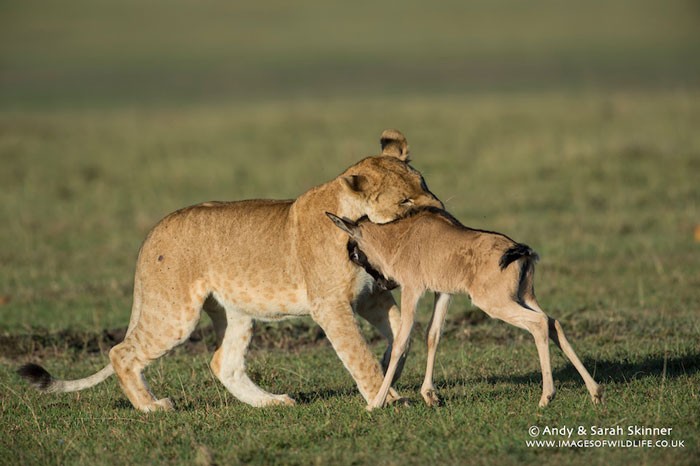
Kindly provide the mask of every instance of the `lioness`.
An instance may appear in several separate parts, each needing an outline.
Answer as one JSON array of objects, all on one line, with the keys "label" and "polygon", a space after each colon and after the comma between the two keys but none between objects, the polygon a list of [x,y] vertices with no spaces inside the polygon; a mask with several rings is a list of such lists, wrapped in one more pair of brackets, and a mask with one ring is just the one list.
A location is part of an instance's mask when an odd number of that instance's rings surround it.
[{"label": "lioness", "polygon": [[310,190],[295,200],[253,200],[234,202],[210,202],[176,211],[159,222],[148,235],[139,253],[135,275],[132,314],[124,341],[110,349],[110,364],[88,378],[70,381],[56,380],[42,368],[33,364],[22,367],[19,372],[37,388],[50,392],[70,392],[92,387],[116,372],[122,388],[135,408],[145,411],[173,409],[169,398],[156,399],[147,386],[142,372],[147,365],[187,339],[200,319],[202,308],[212,318],[217,338],[217,348],[211,361],[212,371],[236,398],[253,406],[295,403],[289,396],[268,393],[252,382],[246,374],[245,357],[252,335],[253,319],[276,320],[292,316],[310,315],[322,328],[340,358],[355,380],[362,395],[369,402],[377,393],[383,381],[382,371],[359,331],[353,310],[368,320],[391,342],[400,325],[398,309],[390,292],[374,288],[371,277],[348,260],[346,235],[327,221],[324,212],[331,211],[351,219],[367,216],[372,222],[383,223],[394,220],[414,206],[442,206],[441,202],[429,191],[420,173],[407,164],[408,147],[405,137],[397,130],[385,130],[381,138],[382,154],[362,160],[331,181]]}]

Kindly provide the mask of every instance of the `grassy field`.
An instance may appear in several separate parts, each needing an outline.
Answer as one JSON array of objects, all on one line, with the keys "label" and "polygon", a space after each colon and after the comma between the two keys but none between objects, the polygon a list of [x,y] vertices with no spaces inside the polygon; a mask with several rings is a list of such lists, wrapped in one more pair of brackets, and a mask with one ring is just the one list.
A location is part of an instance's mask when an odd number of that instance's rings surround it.
[{"label": "grassy field", "polygon": [[[0,435],[0,464],[272,464],[496,464],[697,464],[700,453],[700,244],[693,236],[700,220],[700,68],[697,6],[688,2],[591,2],[579,7],[541,0],[533,10],[514,2],[453,2],[424,12],[418,2],[359,4],[351,10],[314,1],[293,9],[280,1],[272,13],[247,2],[211,2],[206,9],[182,0],[171,2],[5,2],[0,7]],[[434,410],[423,406],[418,392],[426,356],[422,336],[431,300],[424,299],[410,359],[397,388],[415,403],[369,414],[348,373],[309,319],[258,326],[249,364],[251,377],[268,390],[288,393],[299,401],[295,408],[254,409],[235,400],[207,369],[213,343],[205,316],[199,336],[146,370],[155,394],[172,397],[178,411],[146,415],[133,411],[114,379],[80,394],[42,395],[27,388],[13,372],[22,362],[40,362],[60,377],[81,377],[104,366],[108,349],[128,322],[134,262],[143,237],[159,218],[182,206],[213,199],[291,198],[331,178],[362,157],[378,152],[378,133],[391,126],[407,134],[415,166],[452,213],[469,226],[502,231],[541,253],[535,285],[542,308],[559,319],[593,377],[606,386],[607,404],[593,407],[575,370],[552,348],[557,399],[546,409],[537,408],[542,383],[534,343],[526,333],[486,318],[463,297],[453,302],[438,359],[436,382],[446,404]],[[528,447],[530,426],[575,428],[572,440],[595,440],[590,427],[670,427],[671,435],[603,436],[607,440],[683,441],[683,448]],[[384,345],[366,325],[364,331],[378,357]],[[541,441],[566,438],[541,434]]]}]

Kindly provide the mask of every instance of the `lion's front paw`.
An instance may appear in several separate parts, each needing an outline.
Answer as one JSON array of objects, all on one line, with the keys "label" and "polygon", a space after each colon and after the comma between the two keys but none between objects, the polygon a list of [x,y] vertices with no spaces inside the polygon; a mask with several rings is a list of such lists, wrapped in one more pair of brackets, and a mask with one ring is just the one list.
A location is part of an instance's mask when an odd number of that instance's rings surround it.
[{"label": "lion's front paw", "polygon": [[172,402],[169,398],[164,398],[153,402],[141,410],[146,412],[163,411],[171,411],[175,408]]},{"label": "lion's front paw", "polygon": [[296,401],[287,395],[285,394],[283,395],[275,395],[269,402],[266,406],[296,406]]}]

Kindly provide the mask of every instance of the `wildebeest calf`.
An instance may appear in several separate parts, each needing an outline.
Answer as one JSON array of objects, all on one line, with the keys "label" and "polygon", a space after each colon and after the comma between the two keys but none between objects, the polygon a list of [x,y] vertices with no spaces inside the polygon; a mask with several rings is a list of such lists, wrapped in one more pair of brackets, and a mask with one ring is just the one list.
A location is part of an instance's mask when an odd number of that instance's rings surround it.
[{"label": "wildebeest calf", "polygon": [[539,306],[535,297],[533,284],[535,263],[539,257],[529,246],[515,242],[503,234],[467,228],[445,211],[435,208],[421,208],[398,220],[380,225],[361,219],[356,222],[327,213],[337,226],[346,232],[365,256],[368,267],[376,269],[390,281],[395,281],[402,287],[401,306],[401,325],[393,346],[391,357],[381,389],[369,405],[368,409],[378,408],[384,405],[400,359],[405,353],[414,321],[415,310],[418,300],[427,289],[438,292],[428,334],[428,365],[421,393],[429,405],[438,401],[432,381],[434,358],[450,295],[458,293],[468,294],[474,304],[492,317],[497,318],[528,331],[533,335],[539,356],[543,379],[543,391],[539,404],[544,407],[553,399],[555,392],[552,376],[548,343],[550,337],[564,353],[581,375],[594,403],[602,402],[602,387],[597,384],[583,365],[567,340],[559,322],[547,316]]}]

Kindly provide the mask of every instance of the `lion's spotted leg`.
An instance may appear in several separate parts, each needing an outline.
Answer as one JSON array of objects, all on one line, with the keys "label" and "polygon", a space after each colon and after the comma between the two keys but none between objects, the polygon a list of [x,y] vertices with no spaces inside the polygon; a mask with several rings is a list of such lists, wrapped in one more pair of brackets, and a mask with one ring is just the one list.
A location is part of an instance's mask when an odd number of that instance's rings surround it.
[{"label": "lion's spotted leg", "polygon": [[134,407],[142,411],[152,411],[157,410],[156,399],[149,389],[142,372],[148,363],[143,357],[139,356],[140,350],[139,346],[135,344],[132,338],[128,337],[126,340],[112,348],[109,354],[112,365],[118,378],[120,384],[124,392]]},{"label": "lion's spotted leg", "polygon": [[295,401],[286,394],[277,395],[267,392],[256,385],[246,374],[245,358],[252,335],[253,319],[234,310],[224,311],[222,307],[206,306],[205,309],[212,318],[217,335],[217,340],[222,341],[215,352],[211,362],[212,371],[232,394],[241,401],[250,405],[258,407],[273,405],[294,405]]},{"label": "lion's spotted leg", "polygon": [[313,319],[321,326],[339,357],[352,376],[365,400],[369,402],[378,391],[382,383],[383,378],[380,366],[371,352],[361,333],[351,308],[346,302],[327,308],[315,310],[312,314]]},{"label": "lion's spotted leg", "polygon": [[[143,375],[143,370],[152,362],[186,340],[195,329],[200,317],[200,311],[203,300],[200,289],[193,289],[186,299],[176,299],[142,295],[135,299],[133,312],[138,312],[138,317],[129,330],[123,342],[113,347],[109,354],[112,365],[125,394],[136,408],[144,412],[173,409],[173,404],[168,398],[156,399],[150,390]],[[189,301],[189,305],[173,307],[170,302],[185,302]]]},{"label": "lion's spotted leg", "polygon": [[157,333],[152,333],[137,325],[123,342],[113,347],[109,354],[111,362],[119,381],[125,393],[133,405],[138,409],[145,412],[163,410],[170,410],[174,407],[168,398],[157,400],[150,390],[143,375],[143,370],[153,361],[187,339],[194,329],[198,319],[193,322],[186,324],[178,329]]},{"label": "lion's spotted leg", "polygon": [[[382,360],[382,370],[385,373],[390,361],[394,339],[400,327],[401,321],[400,311],[390,291],[383,290],[375,290],[374,292],[361,298],[358,302],[356,308],[357,313],[371,324],[387,339],[388,345]],[[400,376],[406,359],[407,353],[400,360],[392,384],[396,382]],[[388,397],[388,403],[401,399],[401,397],[395,389],[391,388]]]}]

